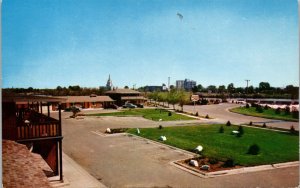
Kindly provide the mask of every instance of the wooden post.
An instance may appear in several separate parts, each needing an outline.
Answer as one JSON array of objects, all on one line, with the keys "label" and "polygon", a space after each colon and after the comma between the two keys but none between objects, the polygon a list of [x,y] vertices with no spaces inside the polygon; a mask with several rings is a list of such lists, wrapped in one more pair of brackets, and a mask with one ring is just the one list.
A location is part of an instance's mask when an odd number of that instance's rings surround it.
[{"label": "wooden post", "polygon": [[59,156],[60,170],[59,175],[60,173],[60,181],[64,182],[63,181],[63,172],[62,157],[62,138],[59,142]]},{"label": "wooden post", "polygon": [[61,105],[59,102],[58,106],[59,114],[59,127],[60,137],[62,135],[62,131],[61,120]]},{"label": "wooden post", "polygon": [[49,103],[47,103],[47,105],[48,117],[50,117],[50,110]]},{"label": "wooden post", "polygon": [[41,115],[43,113],[42,106],[42,102],[40,102],[41,107],[40,105]]}]

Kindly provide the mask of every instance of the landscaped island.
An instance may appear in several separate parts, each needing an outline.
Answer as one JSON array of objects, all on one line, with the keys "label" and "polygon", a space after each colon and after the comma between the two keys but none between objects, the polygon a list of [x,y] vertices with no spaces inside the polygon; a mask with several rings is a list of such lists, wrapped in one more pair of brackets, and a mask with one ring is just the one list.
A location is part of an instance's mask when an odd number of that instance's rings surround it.
[{"label": "landscaped island", "polygon": [[168,111],[169,110],[161,109],[128,109],[117,112],[107,113],[87,114],[87,116],[141,116],[147,119],[158,121],[161,119],[161,121],[167,121],[186,120],[195,120],[195,118],[193,118],[183,115]]},{"label": "landscaped island", "polygon": [[[194,126],[175,127],[151,128],[141,128],[138,135],[158,142],[161,135],[166,136],[167,140],[162,143],[180,148],[185,150],[192,151],[199,145],[204,147],[202,154],[206,157],[224,161],[231,159],[233,160],[235,164],[245,166],[252,166],[256,165],[269,164],[292,161],[297,161],[299,157],[299,136],[297,135],[286,132],[279,132],[261,129],[247,127],[243,127],[244,134],[239,137],[233,134],[231,131],[238,130],[238,126],[233,125],[229,126],[224,125],[198,125]],[[248,154],[249,147],[254,144],[258,145],[260,149],[257,155]],[[127,132],[137,135],[136,129],[129,129]],[[224,132],[220,134],[220,127],[224,127]]]},{"label": "landscaped island", "polygon": [[250,108],[244,107],[238,107],[236,108],[230,109],[231,112],[233,112],[251,116],[261,117],[265,118],[282,120],[291,121],[299,121],[299,115],[297,116],[298,111],[296,112],[291,112],[285,113],[287,112],[283,109],[279,110],[279,109],[266,108],[262,107],[258,109],[257,107],[248,107]]}]

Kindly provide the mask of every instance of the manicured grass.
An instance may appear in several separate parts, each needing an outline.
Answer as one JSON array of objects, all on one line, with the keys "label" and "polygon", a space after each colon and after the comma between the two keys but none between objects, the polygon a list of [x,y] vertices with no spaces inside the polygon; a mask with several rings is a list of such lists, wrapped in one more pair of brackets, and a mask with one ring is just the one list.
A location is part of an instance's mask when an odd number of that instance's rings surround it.
[{"label": "manicured grass", "polygon": [[162,119],[162,121],[166,121],[185,120],[194,120],[194,118],[178,114],[177,114],[173,112],[171,116],[169,116],[169,111],[162,109],[128,109],[124,110],[120,111],[122,112],[104,113],[92,114],[88,114],[88,116],[141,116],[147,119],[157,121],[160,119]]},{"label": "manicured grass", "polygon": [[[215,158],[222,160],[232,158],[237,164],[247,166],[293,161],[297,161],[299,154],[299,136],[286,133],[247,127],[243,127],[244,133],[241,138],[231,134],[232,130],[236,130],[239,128],[233,125],[229,126],[223,125],[224,133],[219,133],[219,129],[221,125],[198,125],[196,126],[172,127],[164,127],[163,129],[153,128],[141,128],[139,136],[141,136],[152,140],[159,141],[159,136],[166,136],[168,140],[163,143],[170,145],[186,150],[191,151],[199,145],[203,146],[204,149],[202,154],[210,158]],[[253,155],[247,154],[249,146],[255,143],[260,147],[260,153],[257,155]],[[137,134],[135,129],[130,129],[126,132]]]},{"label": "manicured grass", "polygon": [[238,113],[251,116],[263,117],[264,118],[274,119],[290,121],[299,121],[298,119],[294,118],[293,118],[291,114],[285,114],[285,112],[280,112],[280,114],[276,114],[274,109],[268,108],[270,109],[263,109],[263,112],[261,113],[257,112],[255,107],[248,107],[250,108],[242,107],[238,107],[236,108],[230,109],[231,113],[232,112]]}]

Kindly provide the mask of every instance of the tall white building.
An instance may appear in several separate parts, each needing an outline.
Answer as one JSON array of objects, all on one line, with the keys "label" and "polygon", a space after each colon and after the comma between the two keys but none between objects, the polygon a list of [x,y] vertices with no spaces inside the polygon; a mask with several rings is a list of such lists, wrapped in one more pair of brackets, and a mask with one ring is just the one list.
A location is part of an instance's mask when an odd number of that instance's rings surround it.
[{"label": "tall white building", "polygon": [[184,89],[189,91],[193,89],[192,88],[196,86],[196,81],[191,80],[187,79],[183,80],[177,80],[176,83],[176,88],[179,89]]}]

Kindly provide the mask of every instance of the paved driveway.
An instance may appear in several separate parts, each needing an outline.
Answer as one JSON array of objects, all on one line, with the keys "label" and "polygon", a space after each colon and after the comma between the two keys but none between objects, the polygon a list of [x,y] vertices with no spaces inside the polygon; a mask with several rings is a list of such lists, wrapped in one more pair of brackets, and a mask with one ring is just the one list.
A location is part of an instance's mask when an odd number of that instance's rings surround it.
[{"label": "paved driveway", "polygon": [[268,126],[290,129],[291,125],[294,125],[295,129],[299,130],[298,122],[283,121],[279,120],[269,119],[250,116],[247,116],[235,113],[229,112],[228,109],[240,106],[242,106],[238,104],[226,103],[220,103],[222,104],[206,105],[198,105],[194,107],[195,106],[189,105],[185,105],[184,107],[184,111],[196,113],[198,111],[199,115],[204,115],[204,117],[207,113],[210,117],[214,117],[216,119],[210,120],[215,122],[226,123],[230,119],[231,123],[238,124],[248,124],[251,120],[254,124],[258,124],[262,125],[264,122]]},{"label": "paved driveway", "polygon": [[101,118],[87,117],[78,120],[74,119],[66,119],[68,114],[63,113],[63,151],[89,172],[90,174],[109,187],[215,187],[294,187],[298,185],[299,179],[299,172],[298,167],[293,167],[234,175],[231,175],[206,179],[198,177],[168,164],[172,161],[190,157],[187,153],[183,153],[170,148],[167,146],[163,146],[152,143],[144,139],[140,139],[123,135],[117,136],[103,137],[91,131],[104,130],[108,127],[118,126],[125,127],[130,127],[157,126],[157,122],[153,122],[142,118],[127,118],[121,119],[118,117],[105,117]]}]

